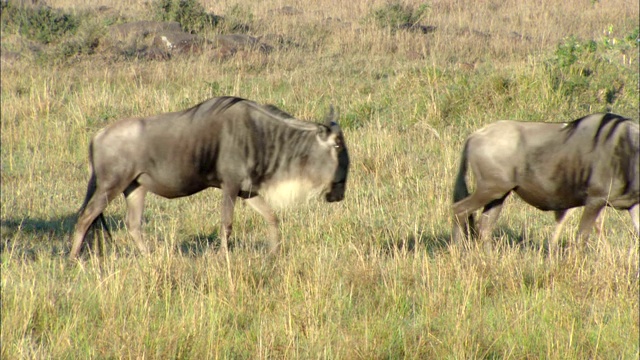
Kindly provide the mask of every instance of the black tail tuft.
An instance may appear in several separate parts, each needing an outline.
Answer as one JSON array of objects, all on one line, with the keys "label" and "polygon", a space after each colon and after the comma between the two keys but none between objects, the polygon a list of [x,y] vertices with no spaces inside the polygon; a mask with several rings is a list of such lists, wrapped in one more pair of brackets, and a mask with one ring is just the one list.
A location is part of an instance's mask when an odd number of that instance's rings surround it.
[{"label": "black tail tuft", "polygon": [[[466,176],[468,164],[468,139],[465,143],[460,160],[458,173],[455,180],[453,196],[453,204],[464,199],[469,196],[469,193],[466,181]],[[475,223],[473,214],[469,214],[466,219],[461,219],[454,215],[454,225],[453,234],[454,240],[462,240],[459,238],[464,237],[469,239],[475,236],[476,231],[475,228]]]}]

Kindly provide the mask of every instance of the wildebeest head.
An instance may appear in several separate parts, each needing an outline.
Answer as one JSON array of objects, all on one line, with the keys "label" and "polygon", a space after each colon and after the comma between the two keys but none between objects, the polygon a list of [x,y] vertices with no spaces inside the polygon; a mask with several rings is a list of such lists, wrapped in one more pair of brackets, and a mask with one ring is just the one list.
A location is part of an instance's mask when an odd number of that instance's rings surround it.
[{"label": "wildebeest head", "polygon": [[335,170],[334,175],[329,191],[326,195],[326,201],[331,202],[342,201],[344,197],[345,190],[350,161],[343,134],[340,127],[336,122],[337,116],[335,113],[333,106],[331,106],[325,120],[325,127],[319,135],[322,141],[331,147],[337,161],[337,166]]}]

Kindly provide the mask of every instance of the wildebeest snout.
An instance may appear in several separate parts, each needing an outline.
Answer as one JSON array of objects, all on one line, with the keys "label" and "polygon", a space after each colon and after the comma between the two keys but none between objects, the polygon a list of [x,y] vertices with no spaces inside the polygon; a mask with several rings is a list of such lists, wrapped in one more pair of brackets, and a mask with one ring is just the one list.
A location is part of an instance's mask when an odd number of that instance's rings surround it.
[{"label": "wildebeest snout", "polygon": [[332,183],[330,191],[326,194],[326,201],[329,202],[336,202],[341,201],[344,199],[345,187],[345,182],[341,182],[339,183]]}]

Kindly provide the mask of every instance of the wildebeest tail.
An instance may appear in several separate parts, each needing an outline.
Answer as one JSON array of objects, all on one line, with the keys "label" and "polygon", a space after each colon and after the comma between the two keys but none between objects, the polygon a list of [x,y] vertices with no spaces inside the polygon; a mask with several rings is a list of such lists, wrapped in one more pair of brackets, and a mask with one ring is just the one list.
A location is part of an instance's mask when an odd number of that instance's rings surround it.
[{"label": "wildebeest tail", "polygon": [[[89,161],[90,179],[88,184],[85,198],[81,207],[78,212],[79,216],[84,210],[95,193],[97,186],[97,181],[93,163],[94,163],[93,154],[93,142],[91,142],[89,146]],[[93,221],[89,228],[91,229],[95,226],[98,221],[100,221],[103,228],[106,232],[109,238],[111,239],[111,235],[105,220],[104,216],[101,212],[97,218]]]},{"label": "wildebeest tail", "polygon": [[[453,201],[455,203],[468,197],[469,193],[466,181],[466,177],[468,165],[468,139],[465,143],[460,159],[459,169],[456,178],[454,186]],[[476,236],[475,220],[473,214],[468,214],[467,218],[461,219],[454,215],[454,229],[453,236],[454,240],[460,240],[460,230],[464,235],[463,236],[468,238]]]},{"label": "wildebeest tail", "polygon": [[468,163],[467,159],[468,147],[468,141],[465,141],[464,147],[462,153],[460,160],[459,169],[455,180],[453,198],[454,203],[459,201],[469,196],[466,180],[466,176]]}]

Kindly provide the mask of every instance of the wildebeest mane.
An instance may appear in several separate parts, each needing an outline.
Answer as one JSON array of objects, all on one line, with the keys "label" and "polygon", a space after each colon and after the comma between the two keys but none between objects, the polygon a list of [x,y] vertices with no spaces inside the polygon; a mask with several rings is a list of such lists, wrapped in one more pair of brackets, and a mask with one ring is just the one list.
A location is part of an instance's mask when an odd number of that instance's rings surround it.
[{"label": "wildebeest mane", "polygon": [[266,105],[261,105],[251,102],[246,102],[250,105],[255,109],[267,115],[266,118],[274,120],[300,130],[304,130],[311,131],[316,130],[323,125],[315,123],[316,122],[306,121],[298,119],[286,112],[281,110],[275,106],[270,104]]},{"label": "wildebeest mane", "polygon": [[276,116],[283,119],[292,119],[295,117],[290,114],[280,109],[274,105],[270,104],[268,104],[263,106],[266,111],[267,109],[267,112],[271,113]]},{"label": "wildebeest mane", "polygon": [[214,101],[208,100],[202,102],[190,108],[183,111],[183,114],[192,113],[190,119],[195,119],[198,114],[210,112],[223,112],[235,104],[246,100],[242,98],[229,96],[224,96],[215,99]]},{"label": "wildebeest mane", "polygon": [[206,116],[198,116],[210,113],[222,113],[234,105],[241,102],[266,115],[264,119],[270,119],[289,126],[302,130],[312,131],[324,126],[314,122],[301,120],[271,104],[263,105],[242,98],[230,96],[224,96],[213,100],[208,100],[203,102],[183,111],[182,114],[191,114],[188,118],[192,120],[202,118],[206,118]]},{"label": "wildebeest mane", "polygon": [[[605,113],[602,117],[593,138],[593,146],[595,147],[598,143],[600,139],[602,131],[610,124],[611,125],[605,137],[605,141],[609,140],[613,135],[617,127],[621,124],[627,121],[630,121],[630,119],[615,114],[609,113]],[[567,140],[572,137],[575,132],[581,125],[586,118],[590,117],[590,115],[580,118],[575,120],[567,124],[568,125],[562,129],[567,131]]]}]

